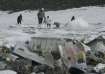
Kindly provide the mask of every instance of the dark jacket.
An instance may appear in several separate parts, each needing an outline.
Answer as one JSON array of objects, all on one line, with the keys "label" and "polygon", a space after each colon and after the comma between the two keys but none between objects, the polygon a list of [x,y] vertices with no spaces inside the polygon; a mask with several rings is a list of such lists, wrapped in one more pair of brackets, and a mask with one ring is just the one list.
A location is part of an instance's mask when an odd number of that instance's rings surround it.
[{"label": "dark jacket", "polygon": [[45,14],[44,11],[39,11],[37,15],[39,19],[40,18],[45,18]]}]

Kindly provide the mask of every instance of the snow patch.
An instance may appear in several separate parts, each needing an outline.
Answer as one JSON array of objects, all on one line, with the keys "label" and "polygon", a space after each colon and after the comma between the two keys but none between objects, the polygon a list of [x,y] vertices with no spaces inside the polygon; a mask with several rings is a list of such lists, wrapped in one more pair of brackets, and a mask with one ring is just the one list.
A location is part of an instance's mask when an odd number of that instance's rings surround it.
[{"label": "snow patch", "polygon": [[0,71],[0,74],[18,74],[16,72],[9,70],[2,70],[4,71]]}]

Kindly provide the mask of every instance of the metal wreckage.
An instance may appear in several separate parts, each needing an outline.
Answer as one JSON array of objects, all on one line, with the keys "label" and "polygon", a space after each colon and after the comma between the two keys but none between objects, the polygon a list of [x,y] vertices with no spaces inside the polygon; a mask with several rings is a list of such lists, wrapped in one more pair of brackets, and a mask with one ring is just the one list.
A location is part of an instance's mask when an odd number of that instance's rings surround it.
[{"label": "metal wreckage", "polygon": [[1,56],[0,64],[0,70],[13,70],[17,72],[17,74],[103,74],[105,71],[105,63],[104,58],[105,60],[105,37],[103,36],[97,36],[93,38],[89,39],[85,39],[80,41],[75,39],[66,38],[54,37],[48,37],[42,36],[44,37],[33,36],[30,41],[26,41],[25,40],[24,45],[20,43],[21,44],[15,44],[17,45],[7,47],[7,45],[5,45],[1,46],[0,51],[0,58]]}]

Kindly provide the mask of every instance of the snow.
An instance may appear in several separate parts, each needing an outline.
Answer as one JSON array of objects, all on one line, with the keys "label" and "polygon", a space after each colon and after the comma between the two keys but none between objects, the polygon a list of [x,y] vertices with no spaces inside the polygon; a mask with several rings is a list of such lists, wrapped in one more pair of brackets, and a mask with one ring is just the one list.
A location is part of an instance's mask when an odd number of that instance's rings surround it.
[{"label": "snow", "polygon": [[89,22],[87,22],[83,19],[79,17],[76,17],[74,20],[67,23],[67,27],[65,28],[68,28],[70,30],[74,30],[79,31],[77,30],[81,31],[80,30],[84,31],[87,30],[91,30],[90,26],[92,26],[87,23]]},{"label": "snow", "polygon": [[94,66],[94,70],[97,72],[98,72],[103,69],[105,68],[105,64],[99,63],[98,66],[97,64],[95,68]]},{"label": "snow", "polygon": [[[0,11],[0,45],[5,44],[15,44],[20,42],[24,42],[30,39],[30,37],[35,36],[39,36],[56,37],[62,37],[78,39],[82,39],[92,35],[97,35],[102,32],[103,34],[105,30],[104,23],[105,25],[104,16],[105,18],[104,12],[105,14],[105,7],[101,7],[91,6],[89,7],[85,7],[69,9],[56,11],[46,11],[46,16],[50,16],[53,22],[60,22],[61,24],[61,28],[57,29],[46,29],[46,27],[42,29],[37,29],[38,25],[37,14],[38,11],[37,10],[33,11],[27,10],[22,11],[9,14],[8,15],[9,11]],[[24,15],[23,16],[23,20],[21,25],[18,25],[16,22],[17,16],[20,14]],[[73,22],[70,21],[72,16],[75,16],[76,18]],[[69,22],[70,22],[70,25],[66,24]]]},{"label": "snow", "polygon": [[4,71],[0,71],[0,74],[18,74],[16,72],[9,70],[2,70]]},{"label": "snow", "polygon": [[[69,9],[56,11],[46,11],[46,16],[50,16],[52,22],[57,22],[61,23],[61,28],[57,29],[52,29],[54,28],[48,29],[46,27],[44,23],[43,29],[38,29],[37,26],[38,28],[37,12],[39,11],[35,10],[35,11],[26,10],[18,12],[14,12],[14,13],[9,14],[8,15],[9,11],[0,11],[0,46],[3,45],[7,45],[8,47],[13,46],[15,46],[17,43],[19,47],[23,47],[25,42],[26,41],[30,40],[31,37],[45,37],[64,38],[79,39],[79,40],[83,39],[87,39],[86,42],[87,43],[92,40],[99,36],[100,35],[105,35],[105,7],[101,7],[91,6],[89,7],[85,7]],[[18,25],[16,22],[17,16],[20,14],[24,15],[23,16],[23,20],[21,25]],[[16,72],[8,70],[2,70],[4,71],[0,71],[0,74],[16,74]],[[70,21],[72,17],[73,16],[75,16],[76,17],[74,21]],[[85,46],[86,50],[92,50],[89,47]],[[97,44],[100,46],[104,48],[105,48],[103,45]],[[52,27],[54,27],[53,25]]]}]

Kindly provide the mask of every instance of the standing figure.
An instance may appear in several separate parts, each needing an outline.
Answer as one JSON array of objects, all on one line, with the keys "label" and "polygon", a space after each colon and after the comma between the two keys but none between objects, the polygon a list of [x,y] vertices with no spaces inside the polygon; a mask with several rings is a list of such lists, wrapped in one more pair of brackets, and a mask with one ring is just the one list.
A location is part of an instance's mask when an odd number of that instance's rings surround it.
[{"label": "standing figure", "polygon": [[20,14],[17,19],[17,23],[20,24],[21,24],[22,18],[22,14]]},{"label": "standing figure", "polygon": [[51,26],[51,20],[48,15],[46,19],[47,28],[50,28]]},{"label": "standing figure", "polygon": [[42,24],[43,21],[45,21],[45,15],[44,8],[43,8],[41,9],[40,9],[37,15],[39,24]]}]

